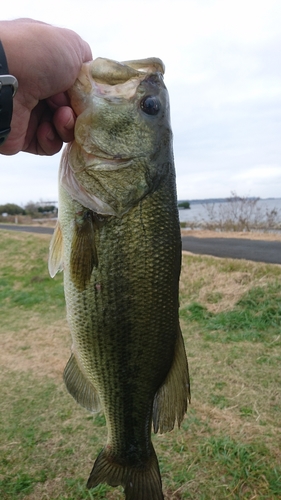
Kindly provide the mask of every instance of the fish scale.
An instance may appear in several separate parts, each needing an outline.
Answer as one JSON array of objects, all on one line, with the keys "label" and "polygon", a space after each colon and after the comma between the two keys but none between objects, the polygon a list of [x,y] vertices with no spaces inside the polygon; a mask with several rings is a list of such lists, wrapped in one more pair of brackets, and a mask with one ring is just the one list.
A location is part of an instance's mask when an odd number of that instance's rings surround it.
[{"label": "fish scale", "polygon": [[[181,261],[181,240],[176,197],[175,180],[166,89],[158,73],[153,74],[152,85],[148,68],[149,79],[146,84],[146,72],[140,71],[135,93],[129,100],[125,92],[122,103],[122,120],[127,119],[125,132],[118,124],[118,103],[113,95],[111,103],[109,89],[104,104],[94,81],[92,100],[98,99],[98,106],[88,104],[77,121],[83,133],[76,132],[76,142],[68,146],[62,158],[59,215],[58,225],[51,244],[49,265],[51,276],[63,268],[67,316],[73,343],[71,356],[64,373],[64,380],[71,395],[83,406],[91,411],[103,410],[106,418],[108,436],[106,445],[97,458],[88,481],[88,487],[96,487],[101,481],[113,486],[122,484],[127,500],[159,500],[163,498],[158,462],[151,440],[152,422],[155,431],[165,432],[180,424],[190,398],[188,369],[184,345],[179,325],[178,309],[179,305],[178,292]],[[89,157],[89,145],[98,136],[101,143],[106,122],[115,131],[113,160],[120,143],[117,168],[112,170],[112,160],[108,159],[110,147],[107,136],[97,159],[97,143],[93,147],[93,157]],[[158,99],[156,111],[161,110],[160,119],[143,116],[141,103],[147,91],[150,108],[153,104],[152,91]],[[144,143],[138,155],[134,158],[139,136],[149,137],[148,144]],[[101,68],[94,63],[85,69],[92,75]],[[109,75],[99,74],[98,86],[103,77],[108,86]],[[94,124],[93,131],[84,127],[88,122]],[[101,154],[106,148],[108,154],[101,163]],[[151,73],[160,65],[152,62]],[[107,59],[103,71],[112,66]],[[98,199],[99,190],[104,198]],[[119,84],[118,100],[121,92]],[[87,153],[83,152],[86,143]]]}]

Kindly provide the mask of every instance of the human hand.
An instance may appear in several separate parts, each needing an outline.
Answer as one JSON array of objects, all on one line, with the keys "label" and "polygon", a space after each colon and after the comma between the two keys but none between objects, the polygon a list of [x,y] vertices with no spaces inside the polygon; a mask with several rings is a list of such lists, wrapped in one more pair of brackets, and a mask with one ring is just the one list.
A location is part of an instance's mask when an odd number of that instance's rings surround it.
[{"label": "human hand", "polygon": [[0,148],[0,153],[10,155],[23,151],[40,155],[53,155],[61,149],[63,142],[70,142],[74,137],[75,114],[70,105],[67,90],[74,84],[83,63],[92,59],[90,47],[75,32],[29,19],[21,19],[12,21],[0,21],[0,36],[6,55],[10,74],[14,75],[18,81],[18,90],[13,100],[13,115],[11,125],[11,131],[6,141]]}]

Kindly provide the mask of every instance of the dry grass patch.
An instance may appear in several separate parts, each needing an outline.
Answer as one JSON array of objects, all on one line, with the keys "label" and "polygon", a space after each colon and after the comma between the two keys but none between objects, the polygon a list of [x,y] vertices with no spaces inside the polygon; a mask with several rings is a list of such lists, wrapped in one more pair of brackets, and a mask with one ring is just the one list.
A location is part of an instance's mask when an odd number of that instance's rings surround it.
[{"label": "dry grass patch", "polygon": [[23,328],[16,335],[8,331],[1,333],[1,338],[0,365],[4,368],[14,371],[25,372],[32,370],[35,376],[47,376],[52,378],[61,379],[64,368],[70,354],[70,347],[69,330],[65,319],[55,321],[50,325],[46,325],[42,327],[42,318],[37,314],[27,320]]},{"label": "dry grass patch", "polygon": [[277,265],[269,265],[242,260],[236,261],[232,259],[220,259],[215,257],[205,256],[196,256],[184,251],[180,285],[181,305],[196,300],[205,306],[209,311],[216,312],[231,310],[233,307],[246,292],[252,288],[258,286],[265,286],[270,282],[274,282],[277,278],[281,276],[281,266]]},{"label": "dry grass patch", "polygon": [[241,231],[227,231],[203,230],[185,230],[184,227],[181,231],[183,236],[191,236],[201,238],[230,238],[249,239],[254,240],[275,241],[281,241],[281,234],[276,232],[271,232]]}]

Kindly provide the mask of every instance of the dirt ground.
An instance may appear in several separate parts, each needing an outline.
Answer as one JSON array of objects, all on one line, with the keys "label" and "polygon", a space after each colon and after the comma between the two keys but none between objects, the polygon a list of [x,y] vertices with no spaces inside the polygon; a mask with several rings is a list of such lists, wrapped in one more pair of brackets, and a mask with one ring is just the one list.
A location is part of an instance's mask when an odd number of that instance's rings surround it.
[{"label": "dirt ground", "polygon": [[190,236],[200,238],[230,238],[249,239],[253,240],[274,241],[281,241],[281,233],[259,232],[225,232],[206,230],[188,230],[182,229],[181,232],[182,236]]}]

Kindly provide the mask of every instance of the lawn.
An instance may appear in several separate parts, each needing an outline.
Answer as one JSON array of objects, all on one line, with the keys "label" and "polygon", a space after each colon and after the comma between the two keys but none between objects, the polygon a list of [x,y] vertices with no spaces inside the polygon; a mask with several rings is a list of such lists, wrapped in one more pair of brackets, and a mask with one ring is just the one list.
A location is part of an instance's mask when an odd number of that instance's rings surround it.
[{"label": "lawn", "polygon": [[[181,428],[153,438],[159,460],[166,500],[279,499],[281,493],[281,266],[184,254],[180,292],[180,317],[189,361],[192,386],[192,401]],[[52,280],[48,275],[47,265],[49,236],[1,231],[0,248],[0,334],[1,341],[0,370],[0,500],[45,500],[124,499],[122,489],[101,485],[90,492],[84,487],[96,456],[104,444],[106,433],[105,421],[102,414],[91,416],[69,396],[62,381],[62,374],[70,352],[70,341],[65,315],[62,274]]]}]

